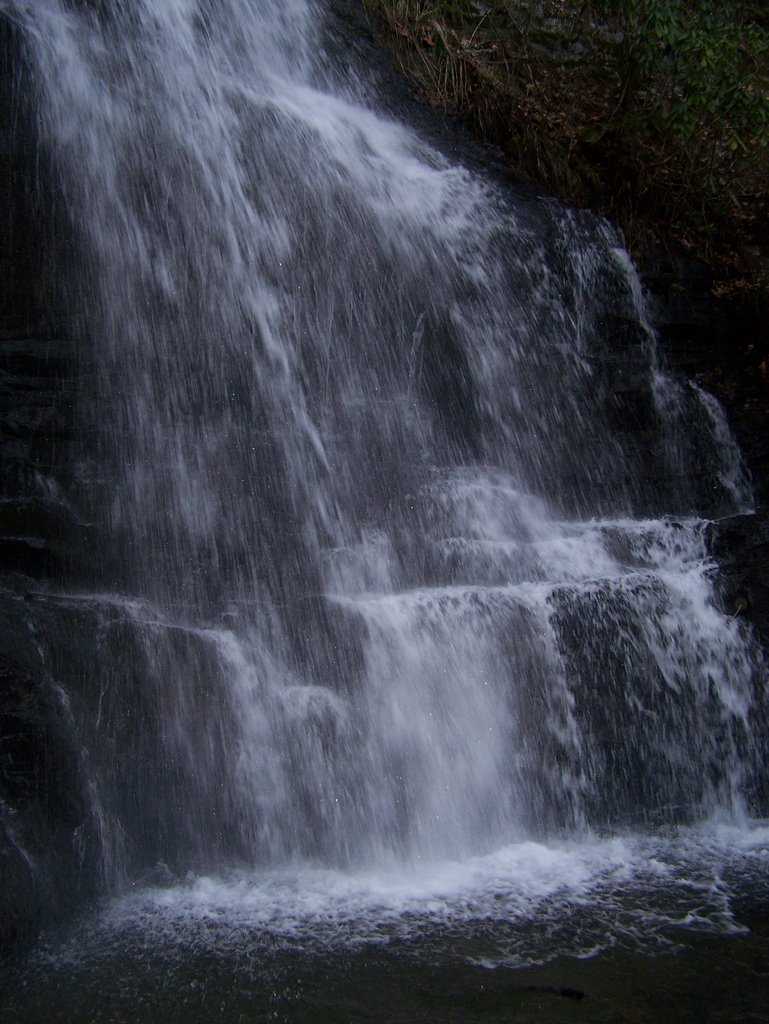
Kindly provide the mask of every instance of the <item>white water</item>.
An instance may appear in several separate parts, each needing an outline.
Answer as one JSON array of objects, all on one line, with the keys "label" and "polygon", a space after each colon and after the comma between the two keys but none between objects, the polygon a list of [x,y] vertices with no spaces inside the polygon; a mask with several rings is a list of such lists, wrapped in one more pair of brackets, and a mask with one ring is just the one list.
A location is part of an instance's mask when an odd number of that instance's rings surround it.
[{"label": "white water", "polygon": [[402,864],[381,865],[376,871],[339,872],[327,868],[291,867],[268,872],[231,874],[225,877],[195,876],[130,893],[114,901],[77,931],[72,943],[41,954],[40,962],[61,971],[85,961],[98,962],[116,947],[141,960],[142,955],[168,956],[179,947],[189,956],[212,954],[233,963],[278,955],[329,956],[388,949],[416,960],[462,959],[486,968],[515,967],[547,962],[559,956],[586,958],[608,950],[675,952],[686,934],[739,935],[747,933],[733,905],[747,879],[765,879],[769,856],[769,835],[765,823],[748,830],[712,821],[705,826],[654,836],[631,835],[544,843],[527,841],[464,860],[417,864],[405,871]]},{"label": "white water", "polygon": [[[705,395],[682,410],[674,383],[659,375],[635,271],[609,228],[590,219],[506,195],[374,109],[359,80],[315,59],[323,44],[323,12],[304,4],[134,0],[118,12],[52,0],[1,0],[0,8],[23,24],[37,68],[46,141],[57,164],[82,253],[82,294],[73,298],[99,362],[97,385],[81,395],[83,414],[98,423],[98,441],[82,457],[80,485],[106,538],[104,579],[91,595],[68,595],[93,611],[98,627],[99,700],[74,726],[89,764],[105,875],[120,887],[161,861],[202,876],[172,893],[150,893],[119,913],[212,918],[273,931],[394,928],[407,917],[482,917],[499,897],[507,914],[533,915],[545,898],[591,900],[614,879],[657,870],[641,839],[592,841],[589,830],[698,821],[715,814],[745,824],[761,769],[756,658],[743,624],[718,610],[706,540],[708,517],[741,511],[747,496],[744,472],[717,409]],[[275,872],[218,884],[208,878],[235,865]],[[689,479],[684,454],[691,434],[701,441],[698,474]],[[326,865],[294,874],[293,864]]]}]

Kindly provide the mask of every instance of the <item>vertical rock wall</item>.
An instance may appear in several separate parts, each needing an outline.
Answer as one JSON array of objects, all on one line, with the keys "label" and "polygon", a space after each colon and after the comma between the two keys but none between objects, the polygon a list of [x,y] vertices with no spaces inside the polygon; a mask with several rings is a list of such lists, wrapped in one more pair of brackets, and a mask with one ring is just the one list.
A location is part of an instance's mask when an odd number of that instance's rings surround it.
[{"label": "vertical rock wall", "polygon": [[38,929],[74,906],[93,889],[93,843],[88,831],[89,807],[80,757],[68,720],[68,705],[49,668],[48,649],[61,640],[46,597],[74,579],[82,565],[88,528],[75,511],[67,492],[72,473],[76,379],[82,367],[75,355],[64,304],[71,231],[58,201],[55,179],[47,161],[35,104],[35,80],[25,56],[24,42],[16,26],[0,14],[0,248],[0,956],[33,941]]}]

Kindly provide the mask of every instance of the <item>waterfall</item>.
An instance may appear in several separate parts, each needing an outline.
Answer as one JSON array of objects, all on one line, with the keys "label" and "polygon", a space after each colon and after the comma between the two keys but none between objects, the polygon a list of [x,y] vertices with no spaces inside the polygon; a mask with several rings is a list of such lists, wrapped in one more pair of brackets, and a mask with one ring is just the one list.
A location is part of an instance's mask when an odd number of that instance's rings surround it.
[{"label": "waterfall", "polygon": [[49,662],[80,754],[103,884],[120,887],[162,862],[174,874],[309,864],[347,870],[483,857],[510,844],[755,814],[760,772],[758,657],[742,621],[720,611],[708,545],[710,521],[748,508],[750,486],[714,400],[662,371],[635,271],[613,228],[594,217],[522,195],[462,163],[382,109],[371,74],[336,60],[326,45],[329,11],[304,0],[135,0],[120,4],[65,0],[0,0],[0,12],[22,28],[38,94],[41,145],[50,156],[69,221],[76,283],[68,299],[76,344],[94,366],[77,387],[77,418],[85,425],[66,499],[93,528],[97,554],[82,586],[45,595],[50,615],[84,635],[82,654]]}]

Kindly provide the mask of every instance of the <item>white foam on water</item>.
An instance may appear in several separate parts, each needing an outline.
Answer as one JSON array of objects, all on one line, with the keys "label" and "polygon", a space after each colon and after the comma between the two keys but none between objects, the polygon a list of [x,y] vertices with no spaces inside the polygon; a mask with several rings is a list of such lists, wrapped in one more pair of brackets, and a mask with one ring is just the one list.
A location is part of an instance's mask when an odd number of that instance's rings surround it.
[{"label": "white foam on water", "polygon": [[[577,841],[520,841],[482,857],[346,872],[304,865],[267,872],[244,871],[223,876],[191,876],[179,884],[142,889],[111,902],[90,926],[90,943],[106,948],[127,936],[157,949],[179,946],[223,952],[292,949],[308,954],[376,947],[399,948],[408,942],[410,955],[450,953],[459,937],[473,937],[471,960],[489,967],[546,961],[557,955],[585,957],[612,946],[645,950],[672,946],[684,930],[734,935],[746,931],[732,910],[733,876],[743,875],[765,886],[769,855],[769,823],[716,823],[662,835],[626,835]],[[57,951],[56,958],[83,954],[82,934],[76,947]]]}]

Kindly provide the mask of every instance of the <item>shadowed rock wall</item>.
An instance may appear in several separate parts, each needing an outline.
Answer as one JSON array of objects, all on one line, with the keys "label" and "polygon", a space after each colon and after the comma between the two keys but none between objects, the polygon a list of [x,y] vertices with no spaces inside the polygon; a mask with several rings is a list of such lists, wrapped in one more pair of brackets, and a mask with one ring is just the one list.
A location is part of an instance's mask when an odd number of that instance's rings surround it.
[{"label": "shadowed rock wall", "polygon": [[88,794],[66,700],[50,671],[48,652],[57,639],[54,617],[40,614],[39,596],[77,579],[83,573],[88,529],[72,506],[72,492],[75,395],[83,368],[70,340],[65,302],[72,232],[57,196],[56,180],[45,154],[35,102],[35,82],[18,28],[0,15],[0,192],[4,200],[0,207],[0,953],[33,942],[37,930],[76,905],[93,890],[96,876]]},{"label": "shadowed rock wall", "polygon": [[713,275],[707,265],[689,255],[680,245],[671,244],[667,248],[659,245],[648,250],[641,269],[649,294],[663,362],[677,373],[698,383],[705,391],[715,395],[722,404],[749,471],[755,495],[755,513],[722,521],[713,528],[713,550],[721,568],[721,588],[725,610],[752,622],[765,649],[769,643],[769,428],[769,369],[765,358],[767,310],[765,301],[753,295],[716,296]]}]

